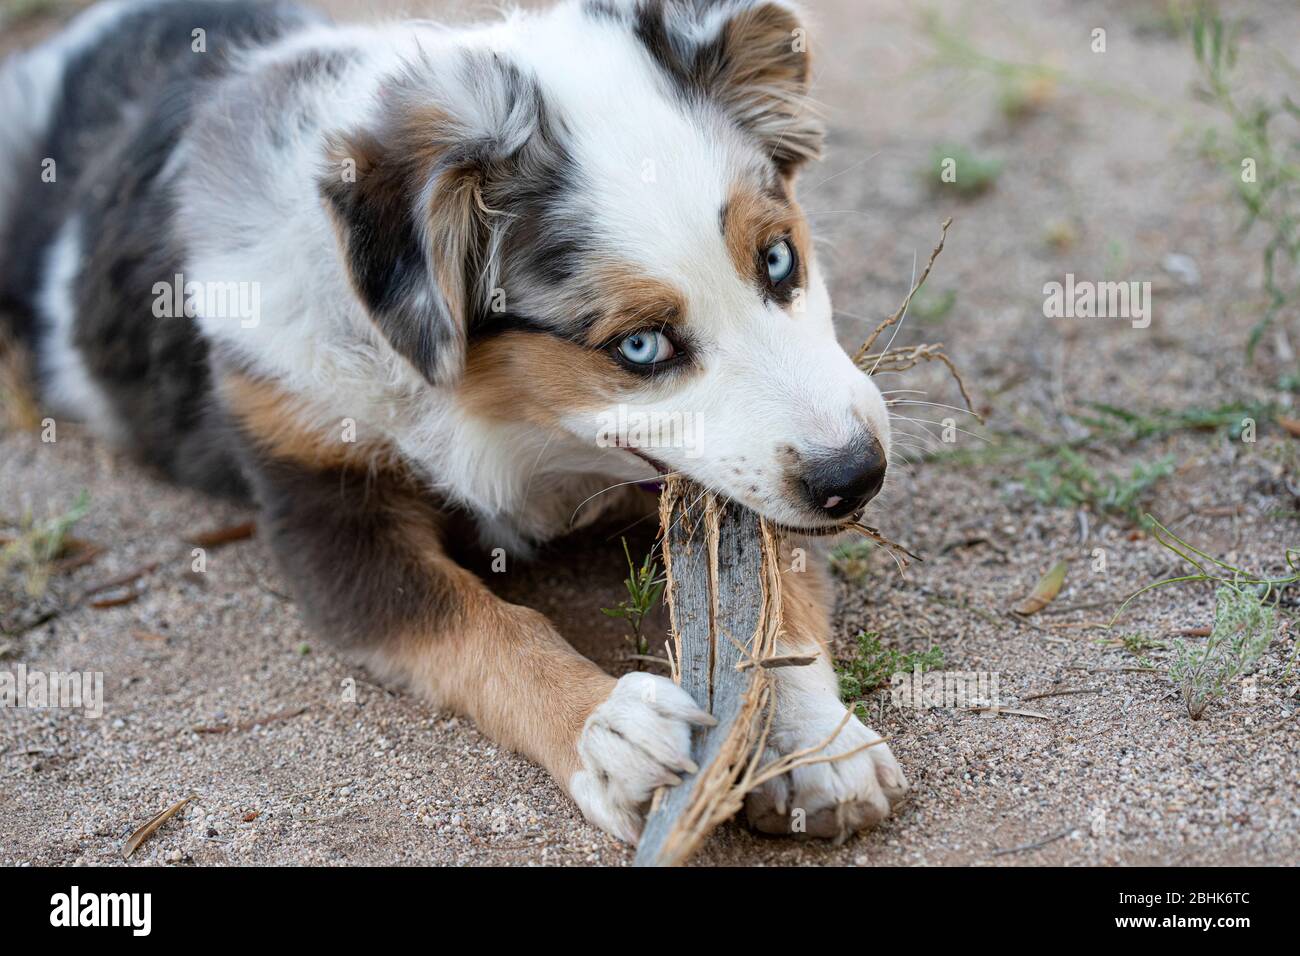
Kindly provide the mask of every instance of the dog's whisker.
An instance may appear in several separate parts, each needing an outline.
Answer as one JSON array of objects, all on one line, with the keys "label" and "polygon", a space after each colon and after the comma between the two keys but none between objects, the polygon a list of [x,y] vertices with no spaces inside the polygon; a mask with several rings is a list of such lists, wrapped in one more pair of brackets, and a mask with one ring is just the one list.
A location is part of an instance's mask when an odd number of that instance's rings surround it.
[{"label": "dog's whisker", "polygon": [[588,503],[598,496],[621,487],[642,484],[652,481],[659,481],[678,476],[679,472],[674,471],[644,479],[637,479],[616,483],[601,489],[588,497],[578,504],[571,515],[569,526],[572,528],[578,512]]},{"label": "dog's whisker", "polygon": [[968,409],[948,404],[925,401],[909,400],[887,400],[885,404],[888,407],[903,405],[920,406],[924,406],[947,409],[972,416],[977,417],[974,412]]},{"label": "dog's whisker", "polygon": [[880,155],[881,151],[878,150],[863,159],[828,177],[809,187],[801,187],[801,192],[805,194],[809,194],[820,187],[864,165]]},{"label": "dog's whisker", "polygon": [[943,428],[951,427],[964,434],[986,443],[990,443],[989,439],[955,425],[947,426],[941,422],[907,417],[908,416],[893,415],[892,418],[903,421],[913,422],[919,424],[923,423]]},{"label": "dog's whisker", "polygon": [[920,451],[927,455],[936,451],[941,443],[930,434],[918,435],[907,433],[900,433],[892,439],[891,444],[896,445],[912,450]]},{"label": "dog's whisker", "polygon": [[527,502],[533,481],[542,458],[549,447],[551,443],[559,432],[555,430],[551,431],[535,459],[525,484],[522,500]]}]

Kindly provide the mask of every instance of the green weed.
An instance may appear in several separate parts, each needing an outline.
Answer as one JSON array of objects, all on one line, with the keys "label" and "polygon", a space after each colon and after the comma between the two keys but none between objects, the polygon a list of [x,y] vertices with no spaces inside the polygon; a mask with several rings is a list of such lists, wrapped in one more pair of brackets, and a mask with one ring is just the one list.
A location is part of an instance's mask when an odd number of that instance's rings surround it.
[{"label": "green weed", "polygon": [[67,512],[37,521],[29,510],[21,517],[15,534],[8,536],[0,551],[0,574],[15,568],[25,573],[25,588],[30,597],[40,597],[45,591],[56,560],[64,554],[72,528],[89,512],[89,494],[83,490]]},{"label": "green weed", "polygon": [[647,640],[642,631],[645,617],[662,602],[666,578],[660,574],[657,561],[653,557],[653,550],[646,554],[639,568],[632,560],[626,538],[622,542],[628,567],[628,574],[624,581],[629,596],[616,607],[600,609],[606,616],[625,619],[629,627],[635,655],[645,655],[648,650]]},{"label": "green weed", "polygon": [[953,189],[964,198],[972,198],[988,191],[995,185],[1003,167],[1002,161],[996,158],[980,156],[964,146],[949,144],[933,148],[925,174],[926,181],[935,189]]},{"label": "green weed", "polygon": [[1277,577],[1263,576],[1229,564],[1198,549],[1175,535],[1149,514],[1145,518],[1157,542],[1194,568],[1196,572],[1161,580],[1138,589],[1125,600],[1111,620],[1111,627],[1137,597],[1147,592],[1175,584],[1212,583],[1216,586],[1214,624],[1204,644],[1194,645],[1180,638],[1173,641],[1174,656],[1169,668],[1170,680],[1178,686],[1191,719],[1200,719],[1211,702],[1223,696],[1230,681],[1250,670],[1266,650],[1276,630],[1278,598],[1282,589],[1300,584],[1300,549],[1288,548],[1283,559],[1290,573]]},{"label": "green weed", "polygon": [[871,691],[889,682],[895,673],[912,673],[918,665],[922,672],[942,667],[945,661],[942,650],[936,647],[923,652],[903,652],[882,646],[878,633],[865,631],[857,636],[854,657],[836,666],[842,700],[849,702],[858,700]]},{"label": "green weed", "polygon": [[[1201,72],[1204,97],[1226,117],[1231,125],[1225,136],[1215,129],[1206,133],[1202,149],[1232,174],[1238,200],[1244,208],[1243,233],[1258,226],[1268,239],[1263,253],[1264,286],[1269,301],[1261,320],[1251,329],[1246,355],[1251,358],[1263,334],[1271,327],[1280,313],[1300,296],[1300,125],[1300,106],[1289,92],[1248,98],[1234,87],[1239,48],[1236,26],[1223,20],[1213,3],[1201,3],[1189,18],[1189,31],[1194,55]],[[1278,72],[1292,77],[1291,90],[1300,71],[1279,55]]]},{"label": "green weed", "polygon": [[1082,455],[1068,448],[1060,448],[1053,457],[1029,462],[1026,467],[1028,474],[1026,489],[1039,502],[1053,506],[1073,508],[1088,507],[1096,513],[1106,513],[1126,518],[1137,524],[1141,518],[1141,502],[1157,483],[1173,472],[1173,458],[1167,457],[1151,463],[1136,462],[1128,474],[1102,474],[1093,469]]}]

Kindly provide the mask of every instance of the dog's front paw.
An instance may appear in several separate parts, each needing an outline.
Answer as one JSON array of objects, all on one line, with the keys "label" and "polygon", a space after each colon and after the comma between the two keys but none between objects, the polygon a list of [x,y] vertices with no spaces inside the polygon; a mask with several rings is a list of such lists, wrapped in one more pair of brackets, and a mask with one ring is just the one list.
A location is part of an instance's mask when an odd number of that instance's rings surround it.
[{"label": "dog's front paw", "polygon": [[[879,824],[904,797],[909,784],[891,751],[881,738],[853,715],[826,749],[809,757],[853,754],[849,757],[800,765],[789,773],[769,781],[748,795],[745,808],[750,825],[761,831],[774,834],[831,838],[840,843],[859,830]],[[797,724],[775,727],[764,763],[815,746],[830,737],[844,716],[846,708],[832,697],[813,714],[802,708],[804,719]]]},{"label": "dog's front paw", "polygon": [[698,770],[690,758],[691,724],[712,726],[717,720],[697,706],[692,697],[667,678],[637,673],[622,676],[607,699],[595,709],[585,723],[577,747],[583,768],[572,775],[568,789],[588,820],[622,840],[633,843],[639,838],[648,804],[656,788],[681,783],[680,773]]}]

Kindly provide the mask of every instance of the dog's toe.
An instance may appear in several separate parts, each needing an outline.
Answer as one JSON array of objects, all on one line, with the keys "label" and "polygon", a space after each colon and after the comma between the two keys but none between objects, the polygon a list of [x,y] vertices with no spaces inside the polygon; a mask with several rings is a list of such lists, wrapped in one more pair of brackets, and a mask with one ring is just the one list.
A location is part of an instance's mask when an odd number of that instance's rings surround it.
[{"label": "dog's toe", "polygon": [[[782,776],[769,781],[746,797],[746,816],[751,826],[764,833],[832,839],[841,842],[856,832],[879,824],[906,795],[907,780],[888,746],[873,732],[854,717],[849,720],[824,752],[826,756],[838,758],[805,764]],[[792,753],[809,747],[829,737],[838,719],[827,729],[823,726],[811,726],[777,736],[774,753]]]}]

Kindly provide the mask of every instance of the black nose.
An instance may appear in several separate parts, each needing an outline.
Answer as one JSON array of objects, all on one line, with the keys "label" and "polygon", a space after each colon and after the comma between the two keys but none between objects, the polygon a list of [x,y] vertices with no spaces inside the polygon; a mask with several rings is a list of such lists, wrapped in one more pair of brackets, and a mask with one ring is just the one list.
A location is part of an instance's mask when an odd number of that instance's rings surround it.
[{"label": "black nose", "polygon": [[873,436],[863,434],[842,449],[810,457],[802,481],[814,509],[824,513],[833,518],[840,518],[856,513],[881,490],[886,472],[886,462],[882,447]]}]

